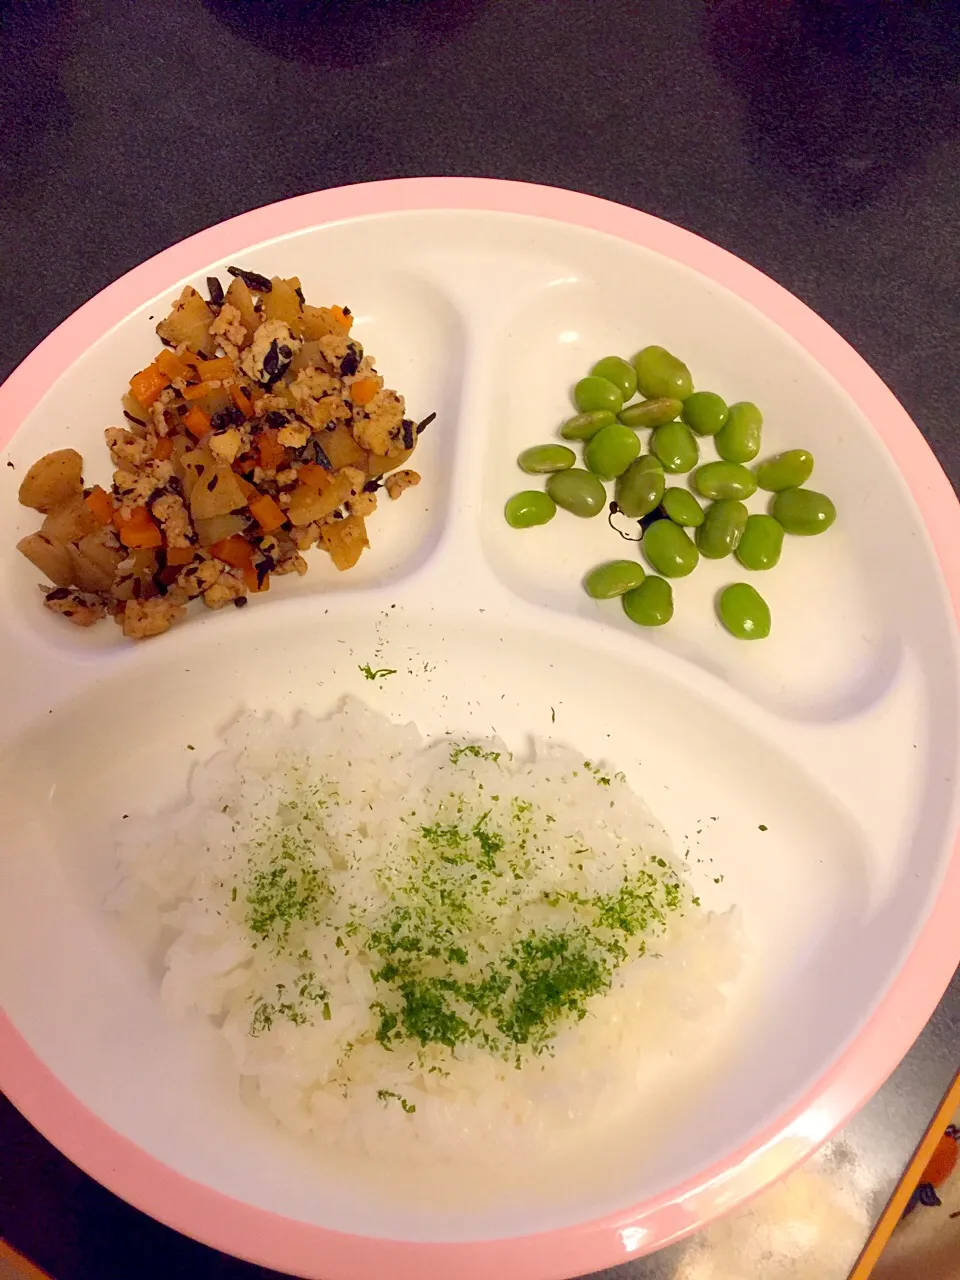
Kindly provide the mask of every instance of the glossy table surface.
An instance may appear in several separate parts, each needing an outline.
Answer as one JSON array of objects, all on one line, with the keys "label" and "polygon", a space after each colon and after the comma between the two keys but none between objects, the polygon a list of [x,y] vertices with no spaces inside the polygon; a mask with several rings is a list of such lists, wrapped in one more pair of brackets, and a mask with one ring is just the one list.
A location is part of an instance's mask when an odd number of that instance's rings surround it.
[{"label": "glossy table surface", "polygon": [[[858,349],[894,390],[923,431],[956,486],[960,481],[957,393],[960,372],[960,11],[954,0],[898,6],[879,0],[603,0],[137,0],[0,0],[0,377],[4,377],[52,327],[111,280],[163,247],[233,214],[304,191],[371,179],[428,174],[494,176],[574,188],[635,206],[698,232],[758,266],[810,304]],[[818,1280],[843,1280],[960,1059],[960,982],[956,981],[913,1050],[882,1091],[798,1176],[697,1238],[602,1274],[610,1280],[769,1280],[806,1275],[797,1259],[803,1254]],[[120,1280],[147,1277],[247,1280],[272,1274],[205,1249],[144,1217],[89,1181],[4,1103],[0,1105],[0,1233],[59,1280]]]}]

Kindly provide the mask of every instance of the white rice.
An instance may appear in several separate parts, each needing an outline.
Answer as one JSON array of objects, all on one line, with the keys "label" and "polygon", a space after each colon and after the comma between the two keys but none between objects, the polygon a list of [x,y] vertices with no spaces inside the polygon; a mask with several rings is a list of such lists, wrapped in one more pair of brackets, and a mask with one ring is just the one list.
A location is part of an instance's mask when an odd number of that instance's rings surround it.
[{"label": "white rice", "polygon": [[[512,757],[500,741],[467,743],[447,737],[427,746],[414,725],[396,725],[352,699],[325,720],[244,714],[225,735],[224,749],[194,771],[186,804],[156,817],[126,823],[120,848],[121,886],[112,901],[138,928],[162,920],[167,940],[162,998],[173,1016],[195,1010],[210,1018],[226,1039],[248,1095],[257,1096],[283,1125],[345,1148],[437,1159],[474,1147],[478,1157],[502,1161],[506,1145],[559,1146],[587,1126],[628,1116],[649,1083],[706,1041],[724,1011],[723,986],[735,977],[741,961],[738,931],[731,917],[703,912],[672,857],[665,834],[623,778],[551,743],[539,743],[529,758]],[[538,999],[555,988],[534,982],[522,1003],[516,961],[528,939],[574,938],[576,955],[600,960],[598,989],[552,1022],[537,1022]],[[455,992],[442,998],[460,1018],[453,1046],[440,1041],[385,968],[390,959],[428,979],[474,981],[493,973],[502,979],[500,1005],[484,1014]],[[624,883],[645,886],[644,929],[631,935],[602,927],[596,904],[638,900],[616,897]],[[385,937],[422,943],[448,927],[457,949],[453,958],[374,949]]]}]

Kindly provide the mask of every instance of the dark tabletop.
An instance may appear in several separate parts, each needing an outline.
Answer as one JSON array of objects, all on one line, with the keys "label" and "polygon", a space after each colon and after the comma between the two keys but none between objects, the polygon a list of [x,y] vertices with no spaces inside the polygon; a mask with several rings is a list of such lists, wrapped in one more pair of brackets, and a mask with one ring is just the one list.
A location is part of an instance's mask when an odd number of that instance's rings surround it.
[{"label": "dark tabletop", "polygon": [[[303,0],[0,0],[0,378],[75,307],[144,258],[208,225],[262,204],[319,188],[400,175],[485,175],[570,187],[635,206],[700,233],[764,270],[811,305],[857,348],[892,387],[929,440],[955,485],[960,481],[957,415],[960,354],[960,8],[947,0]],[[268,1273],[213,1253],[153,1223],[96,1186],[45,1143],[7,1103],[0,1106],[0,1232],[62,1280],[188,1277],[252,1280]],[[872,1214],[880,1206],[960,1059],[960,987],[958,983],[894,1079],[830,1150],[872,1172],[861,1191]],[[634,1280],[673,1277],[687,1245],[605,1275]]]}]

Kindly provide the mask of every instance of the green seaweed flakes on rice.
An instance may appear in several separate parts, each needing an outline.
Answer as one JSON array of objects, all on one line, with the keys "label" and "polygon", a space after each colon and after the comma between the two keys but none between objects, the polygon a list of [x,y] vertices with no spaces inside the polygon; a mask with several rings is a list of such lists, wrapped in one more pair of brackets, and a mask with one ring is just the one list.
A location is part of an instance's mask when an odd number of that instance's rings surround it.
[{"label": "green seaweed flakes on rice", "polygon": [[428,1159],[451,1154],[475,1136],[480,1157],[492,1130],[514,1143],[553,1132],[557,1139],[634,1107],[638,1060],[653,1068],[689,1044],[702,1046],[724,1010],[723,986],[738,973],[741,945],[734,919],[705,912],[672,857],[665,834],[622,776],[566,748],[540,743],[531,757],[513,757],[501,742],[445,739],[426,745],[414,725],[396,725],[354,699],[326,719],[242,716],[226,735],[224,749],[194,772],[186,806],[125,824],[120,847],[122,882],[111,904],[146,929],[162,920],[176,935],[166,954],[162,999],[174,1016],[195,1010],[216,1021],[237,1066],[275,1117],[293,1130],[373,1151],[396,1142]]}]

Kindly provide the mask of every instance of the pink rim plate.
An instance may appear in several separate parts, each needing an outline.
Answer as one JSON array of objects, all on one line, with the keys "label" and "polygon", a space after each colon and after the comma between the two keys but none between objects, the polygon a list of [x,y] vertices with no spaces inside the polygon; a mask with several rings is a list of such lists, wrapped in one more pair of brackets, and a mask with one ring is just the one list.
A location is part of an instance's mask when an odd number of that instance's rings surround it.
[{"label": "pink rim plate", "polygon": [[[35,1055],[5,1014],[0,1013],[0,1087],[38,1130],[95,1180],[153,1217],[215,1248],[299,1276],[321,1279],[464,1280],[555,1280],[622,1263],[692,1232],[751,1196],[801,1161],[869,1099],[907,1052],[948,985],[958,960],[956,922],[960,914],[960,841],[928,918],[898,977],[859,1034],[802,1099],[731,1155],[657,1198],[610,1216],[544,1234],[464,1243],[421,1243],[369,1238],[324,1229],[255,1208],[188,1179],[150,1156],[87,1110]],[[808,307],[753,267],[690,232],[629,208],[569,191],[495,180],[427,178],[379,182],[308,194],[243,214],[175,245],[125,275],[75,312],[34,350],[0,389],[0,445],[5,445],[51,383],[92,344],[140,304],[178,280],[262,241],[342,220],[403,211],[462,209],[534,216],[606,233],[677,260],[736,293],[797,341],[851,396],[893,456],[923,514],[958,620],[960,616],[960,509],[950,484],[919,431],[887,387],[852,348]]]}]

